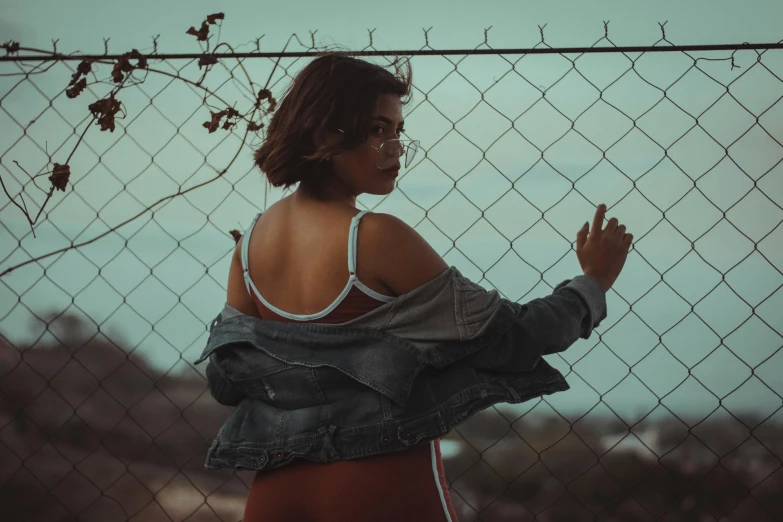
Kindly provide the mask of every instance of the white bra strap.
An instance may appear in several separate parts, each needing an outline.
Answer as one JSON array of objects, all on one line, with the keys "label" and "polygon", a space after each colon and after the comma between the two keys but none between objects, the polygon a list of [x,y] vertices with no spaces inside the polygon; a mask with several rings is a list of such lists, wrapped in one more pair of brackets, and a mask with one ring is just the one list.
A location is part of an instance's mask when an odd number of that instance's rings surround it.
[{"label": "white bra strap", "polygon": [[348,247],[348,267],[351,275],[355,275],[356,271],[357,244],[358,230],[359,222],[363,215],[369,212],[369,210],[364,210],[357,214],[352,220],[349,232]]},{"label": "white bra strap", "polygon": [[249,269],[249,258],[248,251],[249,239],[253,229],[257,221],[262,214],[260,211],[255,217],[243,236],[241,250],[241,261],[245,283],[248,293],[252,294],[250,286]]}]

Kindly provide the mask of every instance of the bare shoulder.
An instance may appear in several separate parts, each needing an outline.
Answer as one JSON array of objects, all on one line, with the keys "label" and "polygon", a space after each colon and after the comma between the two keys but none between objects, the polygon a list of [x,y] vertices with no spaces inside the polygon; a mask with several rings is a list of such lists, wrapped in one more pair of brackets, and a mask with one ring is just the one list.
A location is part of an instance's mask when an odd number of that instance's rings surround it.
[{"label": "bare shoulder", "polygon": [[371,257],[371,263],[379,280],[398,295],[406,293],[430,281],[448,269],[448,265],[441,257],[417,231],[402,220],[390,214],[370,212],[362,217],[361,233],[362,253]]}]

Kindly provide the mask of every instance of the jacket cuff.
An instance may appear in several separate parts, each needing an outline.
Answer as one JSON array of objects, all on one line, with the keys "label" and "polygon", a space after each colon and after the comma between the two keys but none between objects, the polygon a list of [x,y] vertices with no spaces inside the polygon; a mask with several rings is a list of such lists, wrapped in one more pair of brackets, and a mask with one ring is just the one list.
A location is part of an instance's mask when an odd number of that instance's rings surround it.
[{"label": "jacket cuff", "polygon": [[581,338],[588,339],[594,328],[600,325],[601,321],[607,317],[606,293],[598,280],[593,276],[584,274],[577,276],[572,279],[565,280],[556,286],[553,293],[563,288],[577,293],[582,299],[588,310],[588,315],[583,322]]}]

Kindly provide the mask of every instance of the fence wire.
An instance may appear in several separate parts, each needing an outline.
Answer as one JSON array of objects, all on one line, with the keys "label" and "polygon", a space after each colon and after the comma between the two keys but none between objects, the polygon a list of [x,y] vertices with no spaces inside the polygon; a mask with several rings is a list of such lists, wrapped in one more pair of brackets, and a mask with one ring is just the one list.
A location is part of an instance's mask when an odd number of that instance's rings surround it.
[{"label": "fence wire", "polygon": [[[607,295],[609,316],[590,338],[549,359],[566,377],[573,390],[520,405],[497,405],[478,413],[443,439],[444,465],[460,521],[782,520],[783,354],[781,350],[783,262],[783,55],[778,44],[682,50],[664,38],[648,48],[617,48],[606,35],[589,48],[561,51],[541,43],[526,52],[493,51],[486,41],[470,52],[435,52],[427,43],[414,64],[414,96],[405,124],[422,147],[390,196],[360,196],[359,207],[396,214],[415,226],[446,260],[483,286],[519,303],[548,294],[555,284],[578,273],[573,252],[577,228],[602,201],[635,235],[624,273]],[[186,57],[149,55],[147,69],[115,67],[123,88],[114,92],[109,81],[77,84],[90,76],[73,63],[79,56],[15,56],[12,44],[0,70],[0,174],[5,194],[0,210],[0,504],[7,520],[241,520],[253,471],[205,471],[205,451],[230,410],[211,399],[202,370],[192,365],[206,342],[208,324],[222,306],[234,240],[253,215],[284,195],[264,182],[248,158],[263,137],[265,116],[247,121],[227,109],[259,101],[257,83],[241,84],[268,69],[267,95],[281,92],[317,48],[302,52]],[[93,64],[143,59],[143,54],[107,55]],[[376,51],[371,45],[361,53],[372,57],[405,53]]]}]

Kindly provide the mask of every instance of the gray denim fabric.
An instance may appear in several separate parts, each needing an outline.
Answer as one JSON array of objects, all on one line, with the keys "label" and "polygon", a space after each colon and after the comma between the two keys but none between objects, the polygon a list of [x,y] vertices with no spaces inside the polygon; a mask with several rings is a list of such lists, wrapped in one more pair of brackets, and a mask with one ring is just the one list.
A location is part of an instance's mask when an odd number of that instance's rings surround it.
[{"label": "gray denim fabric", "polygon": [[397,451],[439,438],[472,415],[498,402],[517,403],[570,388],[560,372],[550,366],[541,356],[565,350],[579,338],[587,338],[606,316],[605,292],[597,280],[584,274],[558,284],[552,294],[523,304],[514,303],[468,280],[453,265],[433,280],[353,320],[339,324],[285,322],[269,321],[245,315],[227,305],[211,325],[208,343],[196,364],[209,359],[206,373],[211,394],[219,403],[236,407],[213,440],[204,465],[209,469],[227,468],[269,470],[282,466],[297,457],[323,463]]}]

